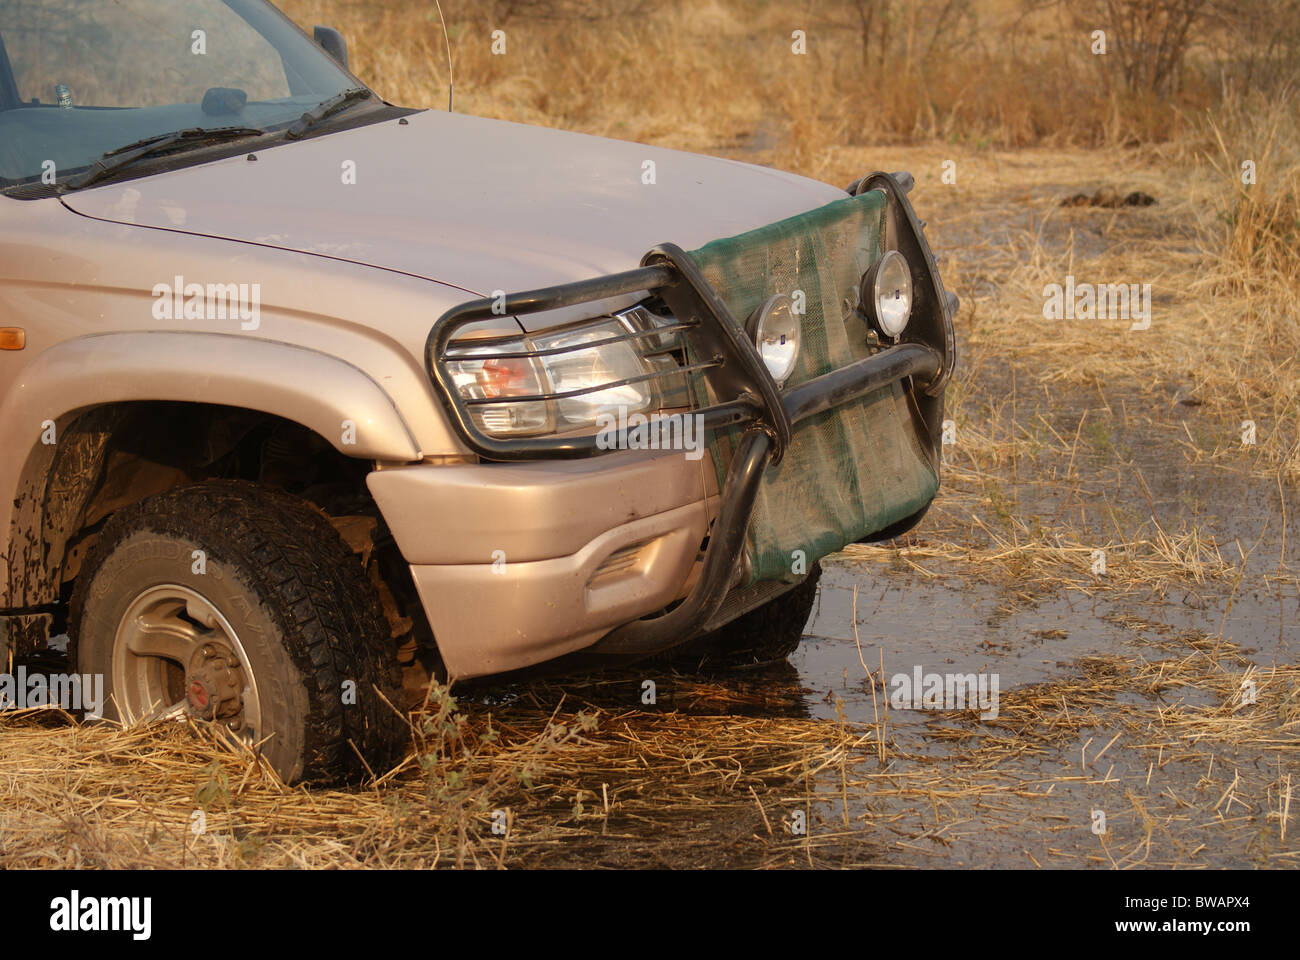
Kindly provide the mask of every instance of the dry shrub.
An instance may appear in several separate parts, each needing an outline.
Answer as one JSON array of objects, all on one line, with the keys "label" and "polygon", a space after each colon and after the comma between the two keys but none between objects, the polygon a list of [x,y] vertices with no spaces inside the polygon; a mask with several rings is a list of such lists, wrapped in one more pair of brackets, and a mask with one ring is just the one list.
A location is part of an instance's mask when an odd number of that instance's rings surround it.
[{"label": "dry shrub", "polygon": [[1215,63],[1223,85],[1230,83],[1244,94],[1265,93],[1282,90],[1300,80],[1300,0],[1213,0],[1206,13],[1205,22],[1207,28],[1204,43]]},{"label": "dry shrub", "polygon": [[1207,0],[1078,0],[1070,5],[1074,24],[1081,32],[1102,29],[1106,35],[1109,58],[1095,56],[1095,62],[1106,79],[1117,78],[1129,92],[1161,94],[1181,87],[1184,62],[1189,47],[1206,13]]}]

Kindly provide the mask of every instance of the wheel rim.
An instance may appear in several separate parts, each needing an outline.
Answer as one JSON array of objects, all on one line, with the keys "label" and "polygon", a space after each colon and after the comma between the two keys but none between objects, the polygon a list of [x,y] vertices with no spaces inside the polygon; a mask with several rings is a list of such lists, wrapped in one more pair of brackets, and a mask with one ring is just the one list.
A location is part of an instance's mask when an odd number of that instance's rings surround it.
[{"label": "wheel rim", "polygon": [[111,667],[114,695],[123,721],[129,723],[147,719],[194,717],[213,721],[247,742],[254,743],[261,737],[261,717],[256,682],[245,650],[229,620],[212,603],[192,588],[166,583],[143,591],[130,603],[119,624],[114,641]]}]

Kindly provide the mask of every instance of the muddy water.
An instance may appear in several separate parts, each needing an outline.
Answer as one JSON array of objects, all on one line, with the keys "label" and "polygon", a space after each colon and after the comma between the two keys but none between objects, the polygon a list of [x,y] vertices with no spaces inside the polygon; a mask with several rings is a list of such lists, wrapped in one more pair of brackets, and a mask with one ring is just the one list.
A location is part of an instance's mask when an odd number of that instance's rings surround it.
[{"label": "muddy water", "polygon": [[[809,713],[833,726],[841,712],[849,720],[871,725],[884,709],[884,692],[868,685],[858,652],[874,672],[883,658],[884,676],[912,675],[915,669],[942,674],[997,674],[1001,699],[1025,688],[1079,675],[1081,662],[1093,657],[1128,656],[1156,659],[1171,655],[1155,647],[1167,636],[1188,632],[1218,633],[1243,645],[1246,656],[1262,666],[1295,662],[1300,606],[1294,594],[1280,613],[1276,599],[1240,596],[1224,618],[1225,599],[1208,598],[1200,610],[1176,600],[1119,603],[1065,596],[1037,603],[1009,605],[1002,588],[953,579],[938,583],[916,576],[875,574],[856,565],[832,565],[827,570],[805,643],[792,659]],[[1086,743],[1094,756],[1123,726],[1108,721],[1103,709],[1095,725],[1046,755],[995,765],[991,774],[974,778],[992,787],[1009,777],[1051,797],[1004,806],[993,791],[980,791],[930,810],[914,796],[876,799],[870,786],[857,788],[849,797],[850,828],[865,839],[879,832],[872,824],[888,820],[890,830],[903,830],[879,864],[978,866],[1106,866],[1091,830],[1093,809],[1125,811],[1124,788],[1157,794],[1165,790],[1192,801],[1216,751],[1206,749],[1202,761],[1167,764],[1148,782],[1150,750],[1108,749],[1104,764],[1083,766],[1080,757]],[[965,752],[929,736],[951,713],[889,707],[891,757],[884,767],[868,761],[859,770],[916,770],[915,756],[934,761],[937,779],[969,777]],[[1192,863],[1245,867],[1258,861],[1242,839],[1191,838],[1182,845],[1185,854],[1204,842],[1207,846]],[[816,818],[820,829],[842,831],[843,807],[834,777],[818,786],[831,800]],[[1212,706],[1220,699],[1212,693],[1184,686],[1169,701],[1184,706]],[[979,738],[982,724],[964,716],[960,725]],[[1269,757],[1254,753],[1240,759],[1255,766],[1271,764]],[[1111,835],[1137,824],[1116,822],[1112,814]],[[857,593],[857,638],[853,628],[854,589]],[[941,839],[910,842],[939,830]],[[1131,616],[1147,623],[1135,629]]]},{"label": "muddy water", "polygon": [[[1114,512],[1174,531],[1192,515],[1242,573],[1205,583],[1181,582],[1159,590],[1027,591],[1018,582],[1002,582],[973,564],[922,563],[931,576],[878,563],[829,561],[803,647],[792,658],[810,715],[833,725],[840,716],[865,724],[877,722],[885,694],[867,683],[865,667],[889,677],[921,673],[997,675],[1001,698],[1060,683],[1062,708],[1070,709],[1075,678],[1096,662],[1181,660],[1198,655],[1187,642],[1219,637],[1230,655],[1214,668],[1240,672],[1248,662],[1267,668],[1300,663],[1300,597],[1294,579],[1277,580],[1279,562],[1293,564],[1300,539],[1297,505],[1280,501],[1276,482],[1218,466],[1188,467],[1163,433],[1144,422],[1108,425],[1122,459],[1104,450],[1091,458],[1084,484],[1025,483],[1009,486],[1010,512],[1023,520],[1047,523],[1075,502],[1074,530],[1094,530],[1100,545],[1115,534],[1105,530]],[[868,781],[847,790],[833,779],[818,786],[830,800],[818,814],[818,829],[889,841],[874,863],[922,866],[1296,865],[1296,822],[1283,842],[1274,808],[1285,775],[1300,780],[1294,724],[1279,723],[1279,736],[1266,746],[1169,740],[1169,752],[1142,749],[1141,740],[1160,740],[1158,727],[1141,737],[1121,714],[1125,704],[1153,706],[1157,698],[1139,685],[1108,693],[1080,734],[990,765],[972,756],[984,737],[1007,732],[956,711],[890,708],[890,757],[856,768]],[[891,770],[905,783],[927,770],[966,789],[927,804],[918,799],[923,790],[890,795]],[[1173,710],[1218,709],[1223,692],[1186,684],[1156,695]],[[1110,814],[1105,845],[1094,831],[1096,811]],[[956,727],[965,734],[959,745],[935,732]],[[1073,429],[1081,410],[1056,415]],[[1002,793],[1009,780],[1021,785],[1021,797]],[[1035,747],[1033,728],[1022,732],[1024,747]],[[1091,759],[1119,734],[1100,762]],[[1034,476],[1033,464],[1023,464],[1020,476]],[[1096,509],[1100,498],[1115,510]]]}]

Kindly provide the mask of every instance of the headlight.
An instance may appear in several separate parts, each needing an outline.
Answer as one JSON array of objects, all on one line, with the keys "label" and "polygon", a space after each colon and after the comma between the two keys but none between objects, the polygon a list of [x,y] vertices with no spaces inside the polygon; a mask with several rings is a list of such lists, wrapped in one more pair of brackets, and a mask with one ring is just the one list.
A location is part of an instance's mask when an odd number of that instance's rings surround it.
[{"label": "headlight", "polygon": [[799,317],[795,314],[791,297],[784,294],[775,294],[767,299],[758,309],[752,321],[752,333],[758,352],[768,371],[779,387],[793,374],[799,353],[801,325]]},{"label": "headlight", "polygon": [[[445,364],[464,400],[495,400],[500,402],[470,404],[469,410],[477,426],[489,435],[500,437],[564,432],[586,426],[594,426],[600,413],[629,414],[650,411],[657,404],[653,381],[640,380],[649,370],[631,341],[608,343],[584,349],[583,345],[627,334],[627,328],[614,319],[608,321],[508,340],[494,339],[489,342],[460,341],[450,346]],[[506,397],[545,397],[512,403]],[[495,356],[518,353],[536,353],[525,357]]]},{"label": "headlight", "polygon": [[[599,413],[629,414],[648,411],[654,398],[650,382],[619,383],[645,375],[647,371],[631,341],[625,341],[587,349],[572,349],[566,352],[544,355],[539,358],[551,385],[550,392],[559,395],[588,390],[555,401],[559,430],[594,424]],[[608,323],[531,337],[531,342],[536,349],[545,351],[560,347],[575,347],[625,334],[627,329],[615,320]],[[604,384],[611,384],[603,389],[593,389]]]},{"label": "headlight", "polygon": [[[462,397],[468,400],[489,399],[495,400],[515,396],[534,396],[545,392],[540,368],[535,360],[527,358],[472,359],[476,356],[525,352],[528,347],[523,339],[497,340],[482,344],[452,344],[446,365]],[[486,433],[499,436],[528,435],[551,430],[551,415],[547,401],[480,404],[470,407],[471,415],[479,428]]]},{"label": "headlight", "polygon": [[891,250],[886,252],[863,277],[860,286],[860,295],[862,307],[881,334],[896,339],[904,330],[910,317],[912,302],[912,289],[910,269],[906,260],[900,252]]}]

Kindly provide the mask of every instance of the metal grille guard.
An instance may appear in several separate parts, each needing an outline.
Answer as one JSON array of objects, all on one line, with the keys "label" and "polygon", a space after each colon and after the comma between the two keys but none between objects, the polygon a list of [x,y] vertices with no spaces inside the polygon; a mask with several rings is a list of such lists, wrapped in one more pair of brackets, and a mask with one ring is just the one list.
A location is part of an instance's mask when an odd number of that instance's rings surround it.
[{"label": "metal grille guard", "polygon": [[[724,481],[718,517],[711,528],[701,573],[689,594],[668,611],[618,627],[587,650],[597,653],[642,655],[659,652],[691,639],[714,615],[732,585],[765,469],[782,457],[796,424],[907,377],[912,379],[919,406],[935,446],[940,439],[943,392],[956,360],[952,321],[958,298],[944,291],[928,244],[905,194],[912,178],[877,172],[854,183],[847,192],[855,195],[875,188],[887,193],[895,227],[894,244],[906,257],[913,271],[914,311],[905,340],[868,357],[781,392],[743,328],[686,253],[674,244],[661,244],[646,254],[639,269],[506,296],[503,303],[486,298],[459,304],[437,319],[426,339],[425,360],[438,388],[439,401],[471,451],[493,461],[591,457],[609,451],[597,443],[597,435],[503,439],[486,436],[471,419],[471,402],[462,397],[446,365],[455,334],[468,324],[502,316],[529,314],[644,291],[660,295],[678,321],[672,327],[608,338],[598,343],[631,340],[673,328],[689,340],[695,356],[709,359],[697,364],[719,402],[690,412],[710,429],[747,424]],[[529,357],[557,351],[527,351],[474,354],[474,359]],[[553,394],[510,398],[501,402],[555,399]]]}]

